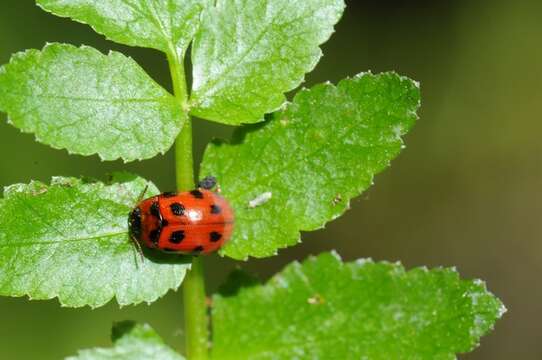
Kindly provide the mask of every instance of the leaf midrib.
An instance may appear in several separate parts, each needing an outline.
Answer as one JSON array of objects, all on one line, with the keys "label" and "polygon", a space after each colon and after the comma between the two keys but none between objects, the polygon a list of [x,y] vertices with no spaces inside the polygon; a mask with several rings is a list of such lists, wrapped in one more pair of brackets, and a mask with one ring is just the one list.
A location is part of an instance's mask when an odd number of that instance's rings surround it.
[{"label": "leaf midrib", "polygon": [[[279,168],[265,176],[261,178],[251,177],[247,180],[243,182],[243,189],[252,188],[258,185],[266,184],[267,180],[274,177],[279,173],[281,173],[288,169],[293,165],[299,162],[299,157],[290,157],[288,161]],[[323,143],[312,151],[308,153],[303,155],[303,158],[309,158],[313,155],[319,152],[324,147],[328,148],[331,146],[337,146],[338,142],[327,142]],[[383,142],[379,144],[367,145],[357,145],[364,148],[371,148],[384,147],[389,146],[394,144],[394,142]],[[354,122],[352,125],[346,127],[345,131],[348,135],[353,131],[358,124],[358,122]],[[231,170],[227,171],[232,174],[239,173]],[[234,163],[239,164],[243,162],[238,161]],[[266,147],[270,142],[270,141],[266,142]],[[277,126],[277,130],[281,128]],[[274,121],[281,121],[279,120],[271,120]],[[264,151],[261,152],[263,155]]]},{"label": "leaf midrib", "polygon": [[47,241],[23,242],[9,242],[4,244],[0,244],[0,248],[11,248],[31,246],[48,245],[58,244],[63,243],[71,243],[87,241],[96,240],[100,241],[100,240],[114,237],[122,235],[128,235],[128,230],[123,231],[106,233],[104,234],[78,238],[64,239]]},{"label": "leaf midrib", "polygon": [[42,94],[28,94],[16,92],[10,92],[11,95],[28,97],[32,97],[48,99],[61,100],[80,101],[97,102],[110,103],[114,104],[121,103],[150,103],[154,102],[159,103],[167,103],[167,96],[162,97],[150,98],[102,98],[80,97],[74,97],[58,95]]}]

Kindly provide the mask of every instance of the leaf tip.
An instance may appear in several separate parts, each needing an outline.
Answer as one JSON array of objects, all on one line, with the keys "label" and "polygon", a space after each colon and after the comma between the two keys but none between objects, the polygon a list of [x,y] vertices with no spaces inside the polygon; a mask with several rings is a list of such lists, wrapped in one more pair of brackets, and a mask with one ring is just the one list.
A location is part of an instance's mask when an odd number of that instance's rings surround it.
[{"label": "leaf tip", "polygon": [[498,318],[502,318],[502,316],[508,312],[508,309],[505,304],[501,302],[500,307],[499,305],[497,316],[498,314]]},{"label": "leaf tip", "polygon": [[330,251],[331,256],[337,260],[337,261],[341,262],[343,261],[341,256],[336,249],[334,249]]}]

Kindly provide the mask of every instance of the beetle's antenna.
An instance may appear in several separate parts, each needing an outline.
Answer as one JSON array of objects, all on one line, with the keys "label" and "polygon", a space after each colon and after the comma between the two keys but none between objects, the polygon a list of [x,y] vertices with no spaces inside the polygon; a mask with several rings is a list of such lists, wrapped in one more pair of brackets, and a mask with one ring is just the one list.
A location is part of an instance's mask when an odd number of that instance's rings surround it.
[{"label": "beetle's antenna", "polygon": [[141,199],[142,201],[145,195],[148,190],[149,185],[147,183],[145,187],[138,197],[137,203],[141,202]]}]

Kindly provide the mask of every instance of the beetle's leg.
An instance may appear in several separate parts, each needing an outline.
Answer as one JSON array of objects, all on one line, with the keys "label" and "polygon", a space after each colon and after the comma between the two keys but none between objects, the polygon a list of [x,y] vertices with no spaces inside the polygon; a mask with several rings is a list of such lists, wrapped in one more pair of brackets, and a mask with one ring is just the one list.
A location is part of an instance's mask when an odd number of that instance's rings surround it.
[{"label": "beetle's leg", "polygon": [[130,236],[130,238],[141,258],[142,264],[145,260],[142,248],[140,243],[132,236]]}]

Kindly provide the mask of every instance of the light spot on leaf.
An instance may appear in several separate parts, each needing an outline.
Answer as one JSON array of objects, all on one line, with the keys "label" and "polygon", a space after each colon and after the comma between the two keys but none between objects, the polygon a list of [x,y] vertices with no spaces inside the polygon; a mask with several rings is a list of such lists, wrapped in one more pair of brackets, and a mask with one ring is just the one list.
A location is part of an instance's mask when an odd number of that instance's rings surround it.
[{"label": "light spot on leaf", "polygon": [[272,192],[264,192],[248,202],[248,207],[251,208],[255,208],[260,206],[268,202],[272,197]]}]

